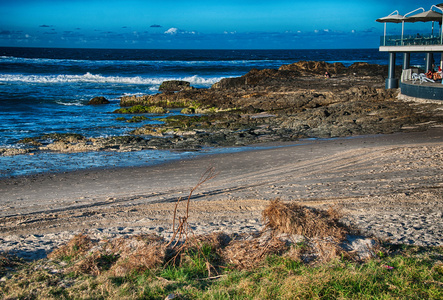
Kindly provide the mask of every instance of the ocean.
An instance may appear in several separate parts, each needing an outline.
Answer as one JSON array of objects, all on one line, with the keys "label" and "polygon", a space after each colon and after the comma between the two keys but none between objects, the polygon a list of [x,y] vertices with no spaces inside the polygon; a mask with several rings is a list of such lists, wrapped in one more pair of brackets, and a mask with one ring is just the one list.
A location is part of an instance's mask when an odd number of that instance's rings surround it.
[{"label": "ocean", "polygon": [[[117,116],[111,112],[119,107],[119,98],[124,95],[156,94],[161,83],[166,80],[182,80],[189,81],[193,87],[206,88],[223,78],[241,76],[253,69],[277,68],[284,64],[288,64],[303,60],[310,61],[342,62],[346,67],[356,62],[387,65],[387,54],[381,53],[376,49],[314,50],[144,50],[98,49],[18,48],[6,47],[0,49],[0,147],[20,147],[16,142],[27,137],[36,137],[49,133],[77,133],[89,137],[103,137],[128,134],[133,128],[157,121],[149,119],[141,123],[127,123],[116,120]],[[38,153],[36,155],[0,156],[0,177],[7,177],[36,174],[46,172],[61,172],[92,168],[120,167],[149,165],[182,158],[223,151],[242,151],[243,147],[228,149],[204,149],[198,152],[155,151],[151,150],[126,153],[97,152],[68,154]],[[95,96],[103,96],[111,101],[111,105],[95,106],[88,106],[87,102]],[[420,57],[412,57],[412,64],[419,65],[424,63]],[[179,110],[172,110],[170,114],[178,114]]]}]

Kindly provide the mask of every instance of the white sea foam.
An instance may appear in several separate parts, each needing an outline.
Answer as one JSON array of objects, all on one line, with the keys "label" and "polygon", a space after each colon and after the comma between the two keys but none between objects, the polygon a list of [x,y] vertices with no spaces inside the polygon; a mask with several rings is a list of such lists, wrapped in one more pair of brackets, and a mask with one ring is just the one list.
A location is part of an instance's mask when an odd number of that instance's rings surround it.
[{"label": "white sea foam", "polygon": [[96,74],[91,74],[89,72],[83,75],[35,75],[13,74],[0,74],[0,82],[11,82],[34,83],[52,84],[63,83],[111,83],[126,84],[149,85],[159,85],[166,80],[183,80],[188,81],[192,84],[203,85],[210,85],[222,79],[224,77],[212,77],[206,78],[198,76],[193,76],[181,78],[152,78],[137,76],[133,77],[111,76],[104,76]]},{"label": "white sea foam", "polygon": [[[137,93],[124,93],[123,96],[141,96],[146,94],[144,93],[139,92]],[[149,88],[151,89],[155,89],[155,87],[151,87],[153,88]]]},{"label": "white sea foam", "polygon": [[85,104],[80,102],[70,102],[56,101],[57,104],[67,106],[85,106]]}]

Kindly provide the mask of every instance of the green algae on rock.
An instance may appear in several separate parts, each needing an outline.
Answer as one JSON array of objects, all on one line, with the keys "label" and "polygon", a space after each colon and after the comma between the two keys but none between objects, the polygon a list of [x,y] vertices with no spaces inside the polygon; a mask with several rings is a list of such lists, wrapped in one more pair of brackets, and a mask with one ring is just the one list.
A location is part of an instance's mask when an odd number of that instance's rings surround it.
[{"label": "green algae on rock", "polygon": [[147,113],[156,114],[163,114],[167,112],[163,107],[155,106],[136,105],[128,108],[121,108],[114,111],[114,113],[127,114]]}]

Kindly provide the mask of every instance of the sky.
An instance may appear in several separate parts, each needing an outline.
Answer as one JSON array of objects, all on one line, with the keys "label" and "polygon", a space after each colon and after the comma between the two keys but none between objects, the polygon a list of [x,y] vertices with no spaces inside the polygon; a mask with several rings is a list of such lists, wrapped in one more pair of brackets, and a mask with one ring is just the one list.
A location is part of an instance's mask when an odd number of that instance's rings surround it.
[{"label": "sky", "polygon": [[[419,7],[429,10],[433,4],[441,3],[432,1],[394,0],[339,1],[257,0],[189,1],[149,0],[0,0],[0,46],[41,47],[98,48],[173,49],[331,49],[354,48],[378,48],[381,34],[383,36],[383,25],[374,20],[388,15],[396,9],[403,15]],[[405,31],[413,34],[418,32],[431,33],[431,23],[405,24]],[[387,24],[388,34],[401,34],[401,24]]]}]

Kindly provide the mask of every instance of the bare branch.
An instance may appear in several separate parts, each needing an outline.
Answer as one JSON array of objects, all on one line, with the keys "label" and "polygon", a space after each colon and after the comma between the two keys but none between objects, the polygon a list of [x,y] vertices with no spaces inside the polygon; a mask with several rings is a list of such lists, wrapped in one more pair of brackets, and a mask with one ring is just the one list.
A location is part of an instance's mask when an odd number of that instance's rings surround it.
[{"label": "bare branch", "polygon": [[[185,244],[188,237],[189,226],[188,221],[189,217],[189,213],[190,201],[192,197],[193,192],[203,184],[208,181],[214,178],[218,175],[215,171],[215,167],[210,167],[203,173],[198,182],[190,191],[187,201],[186,206],[186,215],[182,217],[177,217],[178,206],[182,199],[180,196],[175,205],[173,218],[173,222],[172,226],[173,234],[167,246],[168,247],[174,243],[173,247],[171,248],[175,248],[179,243],[182,237],[184,236]],[[175,223],[178,218],[178,225],[175,229]]]}]

